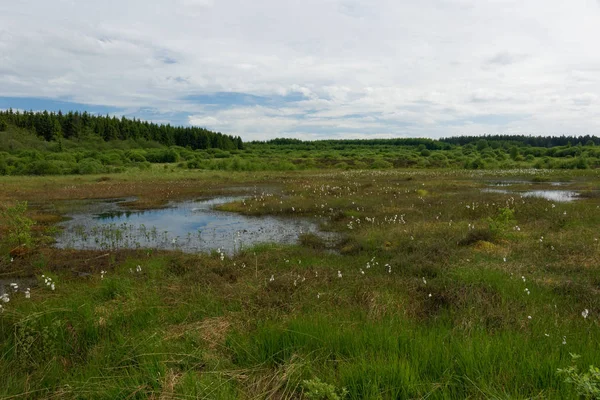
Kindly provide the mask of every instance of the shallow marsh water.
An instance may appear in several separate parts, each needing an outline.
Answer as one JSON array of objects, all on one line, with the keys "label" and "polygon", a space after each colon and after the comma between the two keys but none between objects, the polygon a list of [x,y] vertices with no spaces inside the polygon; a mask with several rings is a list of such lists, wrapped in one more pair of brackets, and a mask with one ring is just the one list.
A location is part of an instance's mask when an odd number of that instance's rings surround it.
[{"label": "shallow marsh water", "polygon": [[214,210],[215,206],[242,199],[244,197],[218,197],[212,199],[171,203],[167,208],[141,211],[131,211],[123,208],[118,204],[129,199],[95,201],[91,202],[85,207],[79,207],[77,212],[67,215],[70,219],[60,224],[62,231],[56,238],[56,246],[60,248],[89,249],[111,249],[122,248],[175,249],[187,252],[208,252],[219,249],[225,253],[232,254],[245,248],[261,243],[295,243],[301,234],[311,232],[325,237],[329,235],[319,231],[318,225],[313,221],[301,218],[285,218],[268,216],[252,217],[239,214]]},{"label": "shallow marsh water", "polygon": [[517,191],[502,189],[495,189],[487,188],[482,190],[481,192],[492,193],[515,194],[524,197],[529,197],[542,198],[550,201],[561,202],[569,202],[579,199],[578,193],[574,191],[564,190],[539,190]]}]

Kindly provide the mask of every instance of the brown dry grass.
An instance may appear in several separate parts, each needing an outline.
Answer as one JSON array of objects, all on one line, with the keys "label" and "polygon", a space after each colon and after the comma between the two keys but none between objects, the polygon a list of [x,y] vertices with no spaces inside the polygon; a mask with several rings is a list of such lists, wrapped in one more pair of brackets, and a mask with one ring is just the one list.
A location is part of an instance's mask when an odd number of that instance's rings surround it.
[{"label": "brown dry grass", "polygon": [[225,342],[227,335],[230,331],[232,324],[229,318],[225,317],[204,318],[203,320],[190,323],[174,325],[169,327],[165,334],[164,339],[167,340],[176,340],[182,338],[187,335],[191,335],[199,338],[206,344],[209,349],[215,349],[223,346]]}]

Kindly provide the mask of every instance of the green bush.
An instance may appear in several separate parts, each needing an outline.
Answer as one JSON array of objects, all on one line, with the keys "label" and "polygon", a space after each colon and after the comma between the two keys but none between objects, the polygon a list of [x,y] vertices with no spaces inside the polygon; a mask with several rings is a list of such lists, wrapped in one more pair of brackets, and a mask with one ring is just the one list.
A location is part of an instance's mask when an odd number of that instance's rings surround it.
[{"label": "green bush", "polygon": [[0,155],[0,175],[7,175],[8,171],[8,166],[4,156]]},{"label": "green bush", "polygon": [[103,166],[98,160],[92,159],[87,158],[83,160],[78,164],[77,172],[80,174],[96,174],[100,173],[105,172],[105,168]]},{"label": "green bush", "polygon": [[146,155],[146,160],[152,163],[172,163],[179,162],[180,158],[179,154],[174,149],[168,148],[170,149],[163,149],[149,150]]},{"label": "green bush", "polygon": [[303,383],[304,395],[307,399],[316,400],[341,400],[345,398],[348,393],[346,389],[337,390],[335,386],[321,381],[318,377],[310,380],[304,380]]},{"label": "green bush", "polygon": [[[579,373],[577,366],[574,364],[567,368],[557,370],[557,374],[565,376],[565,382],[574,385],[578,395],[585,399],[600,399],[600,368],[590,365],[588,372],[583,373]],[[576,354],[570,354],[574,363],[580,356]]]},{"label": "green bush", "polygon": [[143,155],[142,151],[136,150],[129,150],[131,151],[127,151],[125,155],[128,160],[132,162],[143,162],[147,161],[145,156]]},{"label": "green bush", "polygon": [[494,238],[498,238],[503,236],[515,225],[516,221],[513,210],[509,208],[500,208],[497,214],[493,217],[489,217],[488,220],[489,229]]},{"label": "green bush", "polygon": [[393,164],[387,161],[381,159],[377,159],[371,164],[371,168],[376,169],[388,169],[393,167]]},{"label": "green bush", "polygon": [[30,163],[27,167],[27,173],[31,175],[56,175],[61,174],[61,170],[59,168],[54,162],[45,160],[38,161],[34,161]]},{"label": "green bush", "polygon": [[5,238],[6,244],[10,246],[31,246],[33,242],[31,228],[35,222],[25,215],[27,211],[28,206],[27,202],[18,202],[12,206],[0,207],[0,211],[1,223],[6,227],[7,231]]}]

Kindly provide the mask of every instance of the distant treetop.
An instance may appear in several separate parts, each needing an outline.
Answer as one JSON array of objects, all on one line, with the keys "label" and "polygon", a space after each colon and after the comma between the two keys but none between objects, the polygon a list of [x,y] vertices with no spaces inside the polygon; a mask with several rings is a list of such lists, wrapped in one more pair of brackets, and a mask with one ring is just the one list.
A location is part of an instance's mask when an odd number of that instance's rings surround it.
[{"label": "distant treetop", "polygon": [[115,140],[140,139],[152,140],[168,146],[174,145],[199,149],[217,148],[226,150],[243,149],[243,143],[239,136],[235,137],[197,127],[179,127],[168,124],[158,124],[133,118],[100,116],[87,113],[71,112],[64,114],[60,111],[57,113],[44,111],[40,112],[15,112],[10,109],[6,111],[0,111],[0,121],[33,131],[39,136],[49,141],[61,138],[72,139],[88,135],[97,135],[106,141]]}]

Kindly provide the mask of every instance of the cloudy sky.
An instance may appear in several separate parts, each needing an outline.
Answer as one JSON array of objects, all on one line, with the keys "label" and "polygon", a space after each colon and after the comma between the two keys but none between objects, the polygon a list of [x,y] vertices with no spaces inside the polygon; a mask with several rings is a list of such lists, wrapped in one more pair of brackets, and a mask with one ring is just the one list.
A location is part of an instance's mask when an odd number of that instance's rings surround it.
[{"label": "cloudy sky", "polygon": [[65,110],[74,109],[128,116],[180,125],[198,125],[254,141],[284,136],[305,139],[375,137],[444,137],[461,134],[515,133],[534,134],[600,134],[600,0],[141,0],[1,0],[0,5],[0,108]]}]

